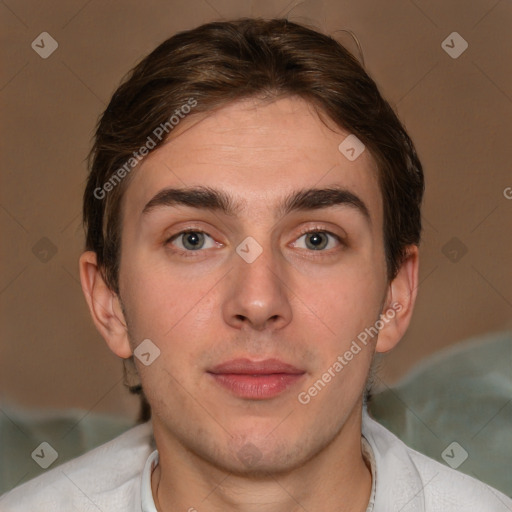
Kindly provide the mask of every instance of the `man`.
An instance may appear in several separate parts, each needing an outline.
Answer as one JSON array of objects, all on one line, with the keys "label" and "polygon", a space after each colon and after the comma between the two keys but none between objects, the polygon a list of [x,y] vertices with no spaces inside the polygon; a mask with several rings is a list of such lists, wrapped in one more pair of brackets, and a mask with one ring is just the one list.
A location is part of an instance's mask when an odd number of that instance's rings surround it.
[{"label": "man", "polygon": [[108,443],[13,490],[0,501],[1,511],[101,510],[106,511],[353,511],[512,511],[512,501],[498,491],[415,452],[370,418],[363,405],[374,352],[387,352],[399,342],[410,322],[417,292],[423,172],[413,146],[401,124],[358,62],[333,39],[287,20],[242,20],[209,24],[171,37],[140,63],[114,95],[98,126],[84,202],[87,250],[80,258],[81,283],[95,324],[113,352],[121,358],[134,360],[152,418]]}]

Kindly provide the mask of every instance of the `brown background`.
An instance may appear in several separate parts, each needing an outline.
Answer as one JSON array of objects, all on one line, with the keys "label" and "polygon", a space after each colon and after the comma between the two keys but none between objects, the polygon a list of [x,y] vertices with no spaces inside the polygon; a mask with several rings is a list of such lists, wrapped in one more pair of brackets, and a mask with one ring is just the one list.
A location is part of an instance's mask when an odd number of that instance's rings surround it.
[{"label": "brown background", "polygon": [[[421,280],[417,310],[411,326],[398,348],[385,358],[380,377],[389,385],[425,356],[469,337],[512,328],[512,239],[512,200],[505,199],[504,190],[512,185],[511,161],[512,105],[512,3],[507,0],[444,0],[330,1],[200,0],[102,2],[97,0],[39,2],[34,0],[6,0],[0,4],[2,20],[2,73],[0,79],[2,127],[2,185],[0,199],[0,227],[2,232],[0,290],[1,320],[0,380],[1,402],[31,407],[74,407],[133,416],[138,401],[122,387],[121,361],[111,354],[92,324],[79,284],[77,261],[82,248],[81,199],[86,173],[85,159],[97,119],[123,75],[161,41],[178,31],[209,21],[240,16],[288,16],[291,20],[313,24],[329,34],[341,29],[353,31],[360,42],[367,68],[398,112],[415,141],[425,167],[427,187],[424,209],[424,241],[422,245]],[[30,46],[42,31],[50,33],[60,46],[48,59],[42,59]],[[440,43],[456,30],[470,45],[458,59],[452,59],[442,48]],[[455,236],[468,251],[456,262],[450,261],[447,243]],[[356,45],[345,32],[336,35],[354,49]]]}]

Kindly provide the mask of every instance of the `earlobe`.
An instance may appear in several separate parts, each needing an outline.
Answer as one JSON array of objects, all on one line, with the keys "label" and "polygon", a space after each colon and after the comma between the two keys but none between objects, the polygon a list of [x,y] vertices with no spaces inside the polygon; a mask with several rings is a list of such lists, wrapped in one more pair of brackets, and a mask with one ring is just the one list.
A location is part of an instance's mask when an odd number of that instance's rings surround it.
[{"label": "earlobe", "polygon": [[133,354],[129,342],[127,326],[117,294],[108,287],[97,264],[97,257],[95,252],[89,251],[85,251],[81,256],[79,260],[79,266],[81,285],[93,320],[98,330],[105,340],[112,351],[118,356],[122,358],[128,358]]},{"label": "earlobe", "polygon": [[376,346],[376,352],[387,352],[396,346],[405,333],[410,323],[416,299],[418,283],[419,257],[419,252],[418,247],[413,245],[408,247],[407,255],[396,276],[390,284],[383,311],[381,315],[381,320],[384,325],[379,334]]}]

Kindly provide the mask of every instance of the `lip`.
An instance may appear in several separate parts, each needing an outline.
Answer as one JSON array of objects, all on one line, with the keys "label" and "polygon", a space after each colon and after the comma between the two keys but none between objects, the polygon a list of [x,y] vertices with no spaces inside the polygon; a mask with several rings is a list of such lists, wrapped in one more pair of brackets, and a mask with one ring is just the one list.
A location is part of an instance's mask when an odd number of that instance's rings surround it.
[{"label": "lip", "polygon": [[269,359],[262,361],[252,361],[248,359],[235,359],[216,366],[208,372],[218,384],[236,396],[241,398],[261,400],[272,398],[282,393],[300,381],[306,372],[292,365],[276,359]]},{"label": "lip", "polygon": [[285,374],[295,375],[304,373],[306,372],[290,364],[284,362],[278,359],[268,359],[261,361],[255,361],[245,358],[238,358],[222,363],[209,370],[209,373],[218,374],[233,374],[256,375]]}]

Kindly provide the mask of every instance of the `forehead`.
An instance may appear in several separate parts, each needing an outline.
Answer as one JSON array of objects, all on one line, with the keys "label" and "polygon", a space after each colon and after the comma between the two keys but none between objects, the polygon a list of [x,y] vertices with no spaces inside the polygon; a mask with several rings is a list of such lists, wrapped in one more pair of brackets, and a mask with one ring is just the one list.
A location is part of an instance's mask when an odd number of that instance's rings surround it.
[{"label": "forehead", "polygon": [[251,99],[237,102],[213,112],[194,114],[180,121],[165,144],[154,151],[134,170],[124,198],[125,222],[136,222],[148,201],[164,188],[184,188],[200,185],[228,191],[230,196],[236,198],[237,211],[251,216],[268,213],[285,196],[298,189],[321,188],[338,185],[362,197],[376,226],[382,224],[382,201],[378,183],[377,166],[367,150],[352,162],[340,151],[339,146],[350,134],[331,123],[327,127],[310,104],[300,98],[287,97],[269,103]]}]

